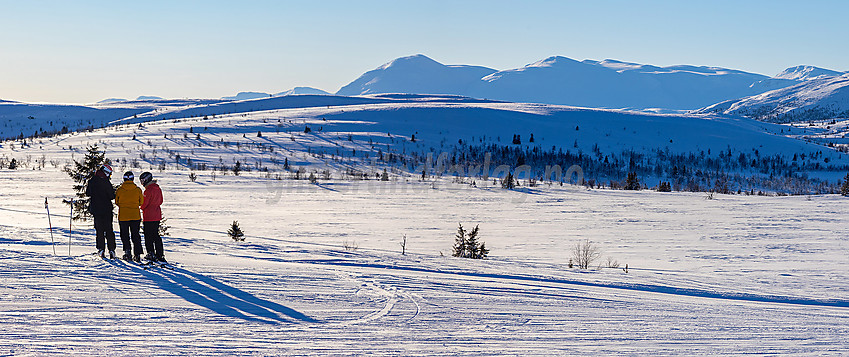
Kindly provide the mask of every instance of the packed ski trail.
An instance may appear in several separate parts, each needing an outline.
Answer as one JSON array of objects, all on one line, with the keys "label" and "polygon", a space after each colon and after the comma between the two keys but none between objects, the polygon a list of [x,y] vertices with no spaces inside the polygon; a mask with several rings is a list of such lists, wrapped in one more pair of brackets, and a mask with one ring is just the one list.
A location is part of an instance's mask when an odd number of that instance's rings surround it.
[{"label": "packed ski trail", "polygon": [[[849,301],[843,294],[847,283],[841,267],[846,254],[846,205],[838,196],[764,197],[724,196],[708,201],[698,194],[665,195],[651,192],[591,191],[569,187],[541,187],[527,193],[441,182],[435,189],[427,183],[325,182],[321,187],[299,182],[281,186],[281,202],[266,199],[273,193],[262,178],[249,176],[191,183],[178,172],[158,175],[166,196],[164,208],[174,233],[165,239],[167,255],[175,269],[148,269],[122,260],[103,260],[94,256],[91,224],[75,223],[71,258],[67,256],[67,212],[52,213],[58,256],[52,253],[43,196],[56,203],[68,189],[51,183],[62,179],[64,172],[18,171],[0,179],[3,198],[0,248],[0,330],[6,341],[0,352],[7,354],[159,354],[178,355],[229,354],[454,355],[559,355],[579,353],[665,353],[688,354],[762,353],[837,354],[848,353]],[[631,266],[627,274],[619,268],[583,271],[567,268],[568,248],[584,235],[592,235],[611,257]],[[457,221],[481,223],[484,239],[494,252],[488,261],[477,261],[439,256],[449,250]],[[228,221],[238,217],[249,238],[238,244],[225,235]],[[409,234],[408,255],[400,255],[400,233]],[[357,241],[357,250],[344,250],[343,241]],[[240,199],[251,204],[234,208],[232,202]]]}]

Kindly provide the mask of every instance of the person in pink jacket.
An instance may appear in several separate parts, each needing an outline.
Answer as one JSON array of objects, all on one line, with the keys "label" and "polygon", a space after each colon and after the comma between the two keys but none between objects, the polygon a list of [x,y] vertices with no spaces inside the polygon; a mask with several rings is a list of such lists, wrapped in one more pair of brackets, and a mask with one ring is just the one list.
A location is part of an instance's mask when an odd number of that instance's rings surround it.
[{"label": "person in pink jacket", "polygon": [[163,245],[162,240],[159,234],[159,227],[162,216],[160,205],[164,202],[160,188],[150,172],[144,172],[139,177],[140,181],[145,188],[143,202],[141,206],[143,213],[143,229],[147,254],[144,258],[152,262],[160,262],[167,263],[164,256]]}]

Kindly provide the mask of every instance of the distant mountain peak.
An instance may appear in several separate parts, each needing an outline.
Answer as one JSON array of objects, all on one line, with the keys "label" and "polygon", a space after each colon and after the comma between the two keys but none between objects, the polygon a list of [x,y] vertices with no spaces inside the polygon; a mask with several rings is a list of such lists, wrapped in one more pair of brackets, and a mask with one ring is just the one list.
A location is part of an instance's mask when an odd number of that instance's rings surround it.
[{"label": "distant mountain peak", "polygon": [[813,66],[807,65],[801,65],[792,67],[786,69],[773,78],[803,81],[843,75],[845,73],[836,71]]},{"label": "distant mountain peak", "polygon": [[154,100],[160,100],[164,99],[164,98],[157,96],[153,96],[141,95],[136,98],[137,101]]},{"label": "distant mountain peak", "polygon": [[96,104],[106,104],[120,102],[125,102],[129,100],[122,98],[108,98],[97,102]]},{"label": "distant mountain peak", "polygon": [[272,96],[271,94],[262,92],[239,92],[237,95],[233,96],[222,97],[221,99],[226,100],[247,100],[252,99],[267,98]]},{"label": "distant mountain peak", "polygon": [[401,57],[393,60],[385,64],[378,68],[384,70],[392,68],[403,67],[426,66],[442,66],[444,65],[422,54],[417,54],[409,56]]},{"label": "distant mountain peak", "polygon": [[274,96],[278,96],[297,95],[301,94],[318,95],[328,95],[331,93],[316,88],[299,86],[301,87],[296,87],[292,89],[274,94]]},{"label": "distant mountain peak", "polygon": [[551,67],[567,65],[581,64],[581,62],[567,57],[561,56],[552,56],[547,58],[546,58],[537,62],[527,65],[526,67]]},{"label": "distant mountain peak", "polygon": [[496,71],[492,69],[478,66],[456,65],[445,65],[422,54],[418,54],[395,59],[373,70],[369,71],[336,92],[337,95],[359,95],[383,93],[451,94],[466,93],[470,87],[474,86],[485,76]]}]

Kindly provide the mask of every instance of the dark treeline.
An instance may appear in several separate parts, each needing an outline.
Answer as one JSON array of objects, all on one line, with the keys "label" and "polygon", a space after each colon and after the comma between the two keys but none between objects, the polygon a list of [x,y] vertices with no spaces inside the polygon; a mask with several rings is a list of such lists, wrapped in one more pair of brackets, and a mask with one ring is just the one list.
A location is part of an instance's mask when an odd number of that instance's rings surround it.
[{"label": "dark treeline", "polygon": [[[475,173],[482,167],[488,167],[490,176],[497,166],[506,165],[514,169],[526,165],[531,177],[516,177],[544,181],[570,181],[569,177],[556,177],[551,168],[556,165],[564,170],[573,165],[579,165],[583,172],[583,184],[601,187],[621,188],[629,172],[642,177],[650,177],[657,181],[647,183],[655,184],[666,179],[675,191],[710,191],[723,193],[752,192],[767,189],[791,194],[830,193],[838,192],[838,184],[811,177],[806,172],[815,171],[848,172],[849,165],[835,165],[820,151],[813,153],[795,153],[791,159],[780,155],[761,155],[756,149],[750,152],[734,151],[731,147],[712,155],[710,150],[686,153],[674,153],[667,149],[658,149],[648,152],[625,150],[618,153],[602,153],[596,145],[589,154],[577,149],[573,150],[553,147],[546,150],[538,146],[509,146],[493,144],[479,145],[458,144],[450,148],[440,157],[435,153],[411,153],[403,160],[395,160],[411,171],[422,165],[442,166],[449,173]],[[547,170],[550,177],[545,177]]]}]

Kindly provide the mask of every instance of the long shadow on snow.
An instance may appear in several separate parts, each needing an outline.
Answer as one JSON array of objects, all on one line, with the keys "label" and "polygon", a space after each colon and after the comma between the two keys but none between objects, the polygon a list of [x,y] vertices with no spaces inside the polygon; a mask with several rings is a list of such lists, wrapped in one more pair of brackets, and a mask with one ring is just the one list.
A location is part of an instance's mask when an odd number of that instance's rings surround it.
[{"label": "long shadow on snow", "polygon": [[[400,266],[372,263],[363,263],[348,261],[340,259],[329,259],[327,260],[287,260],[291,263],[299,263],[367,268],[374,268],[429,273],[493,279],[503,279],[532,282],[558,283],[572,285],[656,293],[681,296],[696,297],[727,300],[812,306],[849,308],[849,300],[837,299],[823,299],[743,293],[714,291],[701,289],[676,287],[650,284],[606,282],[596,282],[559,278],[538,277],[530,276],[462,271],[449,271],[406,266]],[[255,259],[276,260],[283,260],[275,258],[255,257]]]},{"label": "long shadow on snow", "polygon": [[277,303],[259,298],[247,292],[220,282],[212,278],[180,268],[171,270],[155,268],[147,271],[145,275],[154,283],[164,290],[180,297],[191,303],[207,308],[219,314],[249,321],[271,324],[282,323],[318,322],[302,313]]}]

